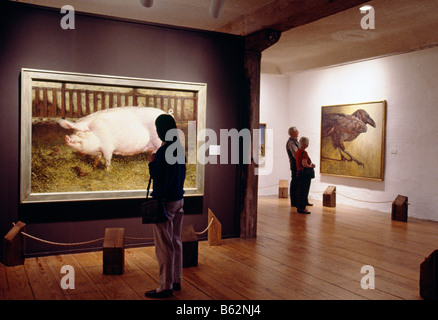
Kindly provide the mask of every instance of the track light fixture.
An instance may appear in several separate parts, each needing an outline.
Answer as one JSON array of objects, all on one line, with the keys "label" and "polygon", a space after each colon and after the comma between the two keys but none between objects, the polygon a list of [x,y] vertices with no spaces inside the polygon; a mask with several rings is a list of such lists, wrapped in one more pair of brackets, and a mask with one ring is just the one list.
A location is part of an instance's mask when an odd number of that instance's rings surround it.
[{"label": "track light fixture", "polygon": [[[210,9],[209,7],[209,12],[211,16],[217,19],[220,16],[224,3],[225,0],[211,0]],[[139,0],[142,6],[149,8],[153,6],[153,0]]]},{"label": "track light fixture", "polygon": [[140,0],[140,3],[145,7],[152,7],[153,3],[153,0]]},{"label": "track light fixture", "polygon": [[212,0],[210,6],[209,12],[211,16],[217,19],[220,16],[224,3],[225,0]]}]

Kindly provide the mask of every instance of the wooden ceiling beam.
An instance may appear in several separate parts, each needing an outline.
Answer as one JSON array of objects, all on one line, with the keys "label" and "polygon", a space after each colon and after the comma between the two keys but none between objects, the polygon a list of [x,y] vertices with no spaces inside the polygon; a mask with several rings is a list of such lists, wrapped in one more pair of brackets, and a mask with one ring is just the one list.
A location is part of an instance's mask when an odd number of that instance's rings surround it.
[{"label": "wooden ceiling beam", "polygon": [[323,18],[365,3],[371,0],[275,0],[251,13],[242,15],[237,19],[226,24],[216,31],[222,32],[238,34],[245,36],[261,30],[268,29],[284,32],[291,29]]},{"label": "wooden ceiling beam", "polygon": [[245,50],[250,51],[261,52],[268,48],[280,40],[281,32],[279,31],[267,29],[263,30],[259,31],[245,37]]}]

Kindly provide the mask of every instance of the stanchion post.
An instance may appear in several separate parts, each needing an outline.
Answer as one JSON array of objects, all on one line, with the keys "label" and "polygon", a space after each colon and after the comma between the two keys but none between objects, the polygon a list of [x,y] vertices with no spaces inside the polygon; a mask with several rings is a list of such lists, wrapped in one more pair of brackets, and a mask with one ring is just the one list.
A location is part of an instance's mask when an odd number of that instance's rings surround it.
[{"label": "stanchion post", "polygon": [[326,187],[328,188],[324,191],[323,196],[323,206],[328,207],[336,207],[336,186],[329,185],[331,186]]},{"label": "stanchion post", "polygon": [[288,184],[288,180],[279,180],[279,193],[278,197],[281,198],[288,198],[288,193],[289,189]]},{"label": "stanchion post", "polygon": [[[210,209],[208,209],[208,223],[209,225],[211,221],[211,225],[208,231],[208,244],[211,246],[221,246],[222,244],[222,239],[221,241],[222,235],[222,227],[220,222],[219,221]],[[215,219],[212,221],[210,220]]]},{"label": "stanchion post", "polygon": [[194,230],[193,224],[187,226],[183,225],[182,230],[183,257],[183,268],[198,266],[198,239]]},{"label": "stanchion post", "polygon": [[392,220],[406,222],[408,221],[408,197],[400,195],[398,195],[392,204],[392,215],[391,213]]},{"label": "stanchion post", "polygon": [[124,240],[125,228],[105,228],[105,235],[103,245],[103,274],[123,274],[124,270]]},{"label": "stanchion post", "polygon": [[3,264],[6,266],[10,266],[23,265],[25,260],[24,255],[25,250],[24,239],[22,232],[24,232],[26,224],[20,221],[18,221],[4,237],[3,242]]}]

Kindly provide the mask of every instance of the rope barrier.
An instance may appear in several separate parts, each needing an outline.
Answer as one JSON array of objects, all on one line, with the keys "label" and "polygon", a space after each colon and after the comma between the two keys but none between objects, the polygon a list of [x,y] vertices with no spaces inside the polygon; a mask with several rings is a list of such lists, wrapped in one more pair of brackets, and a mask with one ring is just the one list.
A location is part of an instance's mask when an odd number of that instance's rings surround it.
[{"label": "rope barrier", "polygon": [[[34,240],[45,243],[53,245],[66,246],[74,246],[88,244],[96,242],[103,241],[104,239],[105,238],[100,238],[92,240],[80,242],[68,243],[56,242],[43,239],[34,236],[29,234],[22,231],[21,234]],[[155,239],[152,238],[146,238],[128,237],[124,237],[125,239],[132,240],[146,240],[150,241]],[[198,235],[203,234],[208,231],[214,219],[215,218],[212,218],[206,229],[200,232],[196,232],[194,233]],[[14,225],[15,227],[15,223],[11,223]]]},{"label": "rope barrier", "polygon": [[150,241],[155,239],[153,238],[146,238],[130,237],[124,237],[125,239],[132,240],[145,240]]},{"label": "rope barrier", "polygon": [[268,186],[258,187],[259,189],[270,188],[274,187],[279,186],[279,184],[275,184],[275,185]]},{"label": "rope barrier", "polygon": [[[347,198],[353,200],[361,202],[374,203],[378,204],[379,203],[392,203],[393,201],[394,200],[384,201],[376,201],[364,200],[353,198],[343,194],[336,191],[334,192],[339,195]],[[278,184],[274,185],[261,187],[258,188],[260,189],[269,188],[274,187],[280,185]],[[310,193],[322,193],[325,191],[311,191],[310,189]],[[410,203],[407,204],[410,205]]]},{"label": "rope barrier", "polygon": [[[100,238],[92,240],[80,242],[70,243],[65,243],[57,242],[46,240],[36,237],[24,232],[20,232],[25,236],[35,240],[45,243],[54,245],[67,246],[72,246],[88,244],[96,242],[103,241],[105,238]],[[339,195],[355,201],[371,203],[392,203],[394,200],[388,201],[376,201],[364,200],[353,198],[339,192],[335,191],[335,193]],[[195,234],[199,235],[203,234],[208,231],[212,224],[214,218],[212,218],[206,229],[200,232],[195,232]],[[145,238],[129,237],[125,237],[125,239],[132,240],[145,240],[150,241],[155,239],[152,238]],[[277,186],[280,184],[275,185],[262,187],[259,188],[268,188]],[[323,191],[309,191],[315,193],[323,193]],[[15,226],[15,223],[12,224]],[[410,205],[410,203],[407,204]]]},{"label": "rope barrier", "polygon": [[[334,191],[336,194],[347,198],[353,200],[361,202],[374,203],[392,203],[393,201],[394,200],[386,201],[377,201],[363,200],[350,197],[344,194],[337,192],[339,191]],[[316,193],[324,193],[324,191],[311,191],[309,192]]]},{"label": "rope barrier", "polygon": [[201,232],[195,232],[195,234],[200,235],[200,234],[204,234],[210,227],[214,219],[215,218],[212,218],[209,224],[206,229]]},{"label": "rope barrier", "polygon": [[52,245],[69,246],[80,245],[87,244],[104,240],[104,238],[101,238],[93,240],[81,242],[71,243],[63,243],[50,241],[35,237],[24,232],[20,232],[24,235],[35,240],[45,243],[52,244]]},{"label": "rope barrier", "polygon": [[361,202],[374,203],[392,203],[393,201],[394,200],[388,201],[375,201],[365,200],[357,199],[347,196],[336,191],[334,192],[339,195],[340,195],[349,199]]}]

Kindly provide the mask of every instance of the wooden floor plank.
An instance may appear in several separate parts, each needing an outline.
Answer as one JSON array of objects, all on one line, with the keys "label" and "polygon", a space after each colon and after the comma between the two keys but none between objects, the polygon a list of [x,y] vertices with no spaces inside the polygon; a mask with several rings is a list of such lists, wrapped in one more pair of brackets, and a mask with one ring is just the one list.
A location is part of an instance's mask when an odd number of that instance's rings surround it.
[{"label": "wooden floor plank", "polygon": [[241,289],[245,288],[253,296],[248,299],[263,299],[267,300],[276,299],[282,300],[287,299],[292,299],[307,298],[304,294],[297,293],[295,290],[287,285],[277,283],[273,284],[270,276],[267,275],[260,272],[255,268],[248,267],[240,261],[235,260],[222,253],[223,249],[222,246],[218,247],[210,247],[204,243],[201,250],[204,259],[200,260],[204,263],[208,261],[216,266],[216,268],[221,269],[223,273],[228,275],[226,279],[227,283],[232,283]]},{"label": "wooden floor plank", "polygon": [[[158,287],[159,279],[158,267],[158,263],[156,259],[154,247],[148,247],[144,248],[136,248],[131,250],[131,257],[137,256],[136,263],[151,277],[156,281],[156,285],[148,288],[148,290],[155,289]],[[180,286],[184,287],[184,290],[174,292],[175,298],[183,300],[207,300],[212,298],[206,294],[195,286],[194,286],[189,282],[183,281]]]},{"label": "wooden floor plank", "polygon": [[[7,287],[8,291],[5,292],[4,295],[6,299],[17,300],[31,300],[35,299],[31,288],[29,282],[24,265],[18,265],[20,266],[5,267],[6,276],[7,280]],[[26,266],[27,261],[25,261]]]},{"label": "wooden floor plank", "polygon": [[125,250],[125,266],[123,275],[120,276],[142,299],[146,299],[144,294],[146,291],[156,287],[158,283],[148,275],[136,262],[130,257],[136,253],[131,250]]},{"label": "wooden floor plank", "polygon": [[305,293],[310,297],[325,295],[331,297],[331,299],[363,299],[365,298],[354,294],[328,282],[314,276],[306,272],[290,266],[283,262],[279,262],[271,259],[267,256],[265,256],[257,243],[260,243],[262,237],[258,236],[255,244],[251,247],[246,240],[239,241],[235,241],[229,245],[236,247],[243,254],[249,250],[254,250],[258,259],[264,259],[271,269],[275,271],[278,278],[288,283],[294,283],[301,287],[301,290],[307,288],[308,292]]},{"label": "wooden floor plank", "polygon": [[[299,215],[289,204],[289,200],[275,197],[259,197],[258,234],[256,239],[224,239],[221,246],[213,247],[204,241],[199,242],[198,266],[183,269],[182,291],[176,291],[171,299],[194,300],[203,300],[207,299],[224,300],[264,299],[273,300],[314,299],[318,300],[329,299],[413,300],[421,298],[419,294],[419,266],[430,253],[435,250],[438,242],[438,222],[409,218],[407,223],[392,221],[389,214],[345,206],[326,208],[316,201],[310,215]],[[8,267],[0,264],[0,300],[39,299],[120,299],[133,300],[146,299],[144,292],[158,287],[158,268],[154,247],[125,248],[125,269],[123,275],[103,275],[102,251],[31,258],[27,258],[23,266]],[[75,290],[65,290],[60,287],[62,276],[60,270],[63,265],[71,265],[75,271]],[[365,265],[373,266],[375,273],[375,289],[362,289],[360,282],[363,275],[360,269]]]},{"label": "wooden floor plank", "polygon": [[26,259],[24,266],[29,282],[29,284],[36,300],[63,300],[70,299],[69,295],[60,287],[60,284],[50,268],[43,257],[34,258]]},{"label": "wooden floor plank", "polygon": [[278,285],[282,286],[285,285],[296,293],[300,293],[304,297],[308,296],[309,297],[321,292],[321,290],[315,286],[311,286],[303,282],[298,281],[276,270],[275,266],[281,263],[276,263],[262,255],[256,254],[252,251],[249,251],[245,248],[241,246],[236,246],[235,242],[230,242],[226,245],[218,248],[221,253],[233,259],[256,271],[261,275],[265,276],[274,287]]},{"label": "wooden floor plank", "polygon": [[5,266],[1,263],[0,264],[0,300],[7,300],[11,299],[9,290],[8,281],[7,277],[6,270]]},{"label": "wooden floor plank", "polygon": [[201,265],[197,267],[192,267],[184,269],[184,279],[191,284],[196,287],[205,294],[212,299],[219,300],[245,300],[245,297],[227,286],[221,282],[216,277],[215,273],[206,265]]},{"label": "wooden floor plank", "polygon": [[[335,285],[345,282],[345,280],[352,280],[359,284],[362,276],[360,273],[362,266],[368,264],[370,260],[365,256],[359,256],[352,259],[336,252],[331,249],[321,250],[321,248],[317,249],[307,246],[311,257],[310,263],[321,266],[319,272],[313,271],[308,267],[309,259],[303,265],[291,260],[290,265],[304,272],[318,275],[323,279]],[[395,282],[402,281],[404,286],[410,285],[412,290],[417,290],[418,283],[417,278],[415,281],[404,276],[400,270],[396,267],[390,272],[380,268],[381,262],[373,260],[376,271],[376,275],[384,275],[386,280]],[[284,251],[290,248],[298,260],[302,260],[306,259],[299,248],[297,248],[270,240],[259,238],[259,243],[269,243],[265,246],[270,247],[283,248]],[[285,262],[287,257],[282,257]],[[415,274],[418,276],[418,269]],[[360,261],[361,257],[365,260]],[[333,268],[334,272],[329,271]]]},{"label": "wooden floor plank", "polygon": [[141,295],[136,293],[121,277],[120,275],[107,275],[103,274],[103,269],[102,252],[92,252],[90,253],[78,254],[74,256],[78,263],[82,266],[89,277],[95,284],[107,300],[138,300],[143,299]]},{"label": "wooden floor plank", "polygon": [[102,293],[75,258],[70,254],[66,254],[64,255],[60,255],[43,257],[40,259],[44,260],[51,269],[58,283],[61,283],[62,278],[67,274],[61,273],[61,268],[64,266],[69,266],[73,267],[74,273],[75,285],[75,289],[63,289],[65,294],[67,294],[72,300],[81,299],[86,296],[86,300],[99,300],[106,299]]},{"label": "wooden floor plank", "polygon": [[[319,212],[308,216],[300,215],[284,204],[282,219],[278,216],[279,210],[267,210],[268,214],[259,218],[259,235],[265,232],[265,236],[271,240],[276,240],[275,246],[282,245],[282,239],[291,243],[302,241],[312,252],[312,257],[319,256],[331,257],[339,262],[358,266],[357,264],[372,264],[376,269],[377,275],[384,273],[386,278],[381,283],[381,288],[386,287],[385,293],[379,295],[383,297],[387,294],[394,298],[419,299],[418,286],[419,268],[423,255],[418,253],[419,249],[424,254],[433,248],[433,243],[436,238],[436,233],[429,239],[422,240],[418,228],[415,234],[409,233],[412,229],[409,224],[391,221],[389,215],[369,211],[362,215],[354,221],[351,214],[345,210],[332,210],[327,215],[324,208],[316,208]],[[437,223],[429,222],[428,226],[429,232],[437,229]],[[408,248],[413,244],[406,240],[407,236],[416,239],[415,247]],[[276,217],[283,222],[279,228],[275,222]],[[363,289],[356,291],[369,297],[370,290],[367,294]],[[403,286],[396,289],[398,282],[403,282]],[[282,201],[276,201],[273,207]],[[289,219],[289,223],[285,223],[285,218]],[[287,246],[293,249],[293,244]],[[389,286],[383,284],[389,281]],[[398,230],[393,230],[395,225]],[[329,260],[323,263],[329,264]],[[299,249],[294,251],[300,253]],[[341,284],[343,279],[339,279]],[[348,289],[352,287],[344,286]]]},{"label": "wooden floor plank", "polygon": [[[348,252],[344,252],[345,255],[355,250],[363,256],[374,256],[380,259],[383,257],[390,260],[396,258],[400,258],[402,266],[404,264],[411,266],[413,261],[417,261],[424,255],[418,254],[417,249],[411,255],[407,256],[404,250],[406,246],[402,244],[398,253],[395,249],[392,253],[388,247],[392,243],[387,241],[384,243],[374,243],[368,239],[364,238],[357,238],[357,232],[349,232],[347,227],[341,231],[331,235],[330,234],[322,235],[317,239],[309,232],[307,233],[306,242],[308,245],[316,244],[317,248],[321,248],[321,247],[338,249],[350,246]],[[295,240],[300,241],[300,238],[296,237],[293,232],[278,230],[276,235],[281,235],[281,231],[289,237],[289,240]],[[368,238],[375,238],[376,235],[369,232],[367,233]],[[351,246],[352,242],[354,242],[355,246]],[[267,230],[269,230],[269,226],[266,226]],[[346,238],[349,241],[346,243]],[[410,259],[411,261],[405,262]]]}]

